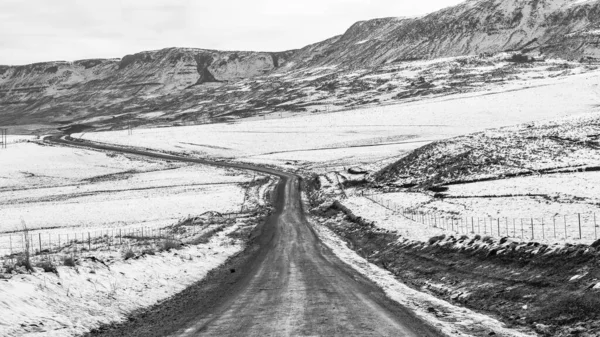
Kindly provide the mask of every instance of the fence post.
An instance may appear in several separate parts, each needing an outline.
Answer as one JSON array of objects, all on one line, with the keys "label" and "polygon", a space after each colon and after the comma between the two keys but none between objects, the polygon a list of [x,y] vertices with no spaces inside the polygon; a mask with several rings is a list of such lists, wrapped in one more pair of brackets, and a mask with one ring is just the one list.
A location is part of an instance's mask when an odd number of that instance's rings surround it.
[{"label": "fence post", "polygon": [[91,236],[89,230],[88,233],[88,250],[91,251]]},{"label": "fence post", "polygon": [[475,218],[471,217],[472,221],[472,233],[474,233],[474,219]]},{"label": "fence post", "polygon": [[533,218],[531,218],[532,235],[532,240],[533,240],[535,239],[534,234],[534,227]]},{"label": "fence post", "polygon": [[500,227],[500,218],[497,219],[498,234],[499,238],[501,236]]},{"label": "fence post", "polygon": [[517,238],[516,237],[516,220],[517,219],[513,218],[513,237]]},{"label": "fence post", "polygon": [[579,238],[582,239],[581,223],[581,215],[582,214],[578,213],[578,217],[579,231]]},{"label": "fence post", "polygon": [[554,237],[556,240],[556,216],[553,216],[553,221],[554,233]]},{"label": "fence post", "polygon": [[39,247],[39,251],[41,255],[42,250],[41,235],[41,233],[38,233]]},{"label": "fence post", "polygon": [[544,224],[544,220],[545,219],[541,218],[542,234],[542,238],[545,239],[545,231]]},{"label": "fence post", "polygon": [[523,218],[521,218],[521,233],[522,231],[521,239],[525,238],[524,237],[524,229],[523,222]]},{"label": "fence post", "polygon": [[565,241],[567,238],[567,224],[566,215],[564,215],[564,225],[565,237]]},{"label": "fence post", "polygon": [[593,215],[594,219],[594,227],[595,239],[597,239],[597,231],[596,216],[594,211]]},{"label": "fence post", "polygon": [[12,242],[12,235],[9,235],[10,247],[10,253],[11,257],[13,255]]}]

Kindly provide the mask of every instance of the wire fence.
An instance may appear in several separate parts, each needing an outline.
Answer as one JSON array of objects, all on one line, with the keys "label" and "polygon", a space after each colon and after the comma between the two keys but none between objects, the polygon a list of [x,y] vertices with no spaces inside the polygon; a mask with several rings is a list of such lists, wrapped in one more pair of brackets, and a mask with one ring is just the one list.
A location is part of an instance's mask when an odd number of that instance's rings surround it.
[{"label": "wire fence", "polygon": [[591,242],[597,240],[600,234],[600,229],[598,225],[600,221],[596,213],[579,213],[575,214],[520,218],[508,217],[476,216],[449,214],[441,214],[437,212],[419,210],[412,207],[405,207],[384,198],[380,195],[363,193],[362,196],[400,216],[425,225],[461,234],[477,234],[496,237],[510,237],[524,240],[539,241],[551,240],[564,241],[574,240]]},{"label": "wire fence", "polygon": [[160,228],[156,227],[135,227],[66,232],[59,230],[25,230],[8,234],[0,234],[0,266],[8,261],[13,261],[22,257],[28,252],[32,261],[46,260],[51,255],[61,254],[77,256],[87,252],[98,250],[114,251],[134,246],[156,246],[168,240],[183,243],[191,240],[202,234],[210,225],[222,223],[246,213],[231,213],[218,216],[221,221],[204,222],[195,220],[199,218],[190,218],[183,220],[176,224]]}]

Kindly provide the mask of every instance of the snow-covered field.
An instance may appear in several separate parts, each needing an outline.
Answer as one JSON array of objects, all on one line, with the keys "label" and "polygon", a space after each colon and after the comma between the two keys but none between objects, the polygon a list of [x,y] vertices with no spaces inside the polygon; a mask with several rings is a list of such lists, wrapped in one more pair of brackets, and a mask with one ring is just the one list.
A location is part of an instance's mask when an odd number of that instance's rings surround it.
[{"label": "snow-covered field", "polygon": [[[574,197],[573,204],[559,202],[543,197],[536,198],[528,197],[490,197],[486,196],[465,198],[434,198],[433,194],[400,192],[381,194],[367,197],[352,195],[341,202],[356,215],[374,222],[376,226],[402,235],[413,240],[426,241],[431,237],[443,234],[452,235],[468,235],[477,234],[498,237],[511,237],[516,239],[552,243],[568,242],[589,244],[600,238],[600,208],[594,204],[587,204],[582,200]],[[406,209],[406,215],[401,211]]]},{"label": "snow-covered field", "polygon": [[251,181],[254,176],[243,172],[198,165],[186,165],[133,156],[117,155],[80,149],[46,146],[34,143],[18,143],[0,152],[0,158],[11,165],[0,165],[0,232],[10,232],[20,229],[22,218],[30,229],[55,228],[100,229],[133,226],[165,226],[189,215],[198,215],[207,211],[217,211],[222,213],[239,212],[243,203],[245,189],[239,184]]},{"label": "snow-covered field", "polygon": [[[5,257],[0,267],[0,336],[78,336],[102,324],[122,320],[133,311],[152,305],[181,291],[243,248],[243,243],[227,235],[253,224],[251,218],[216,217],[217,225],[211,223],[210,216],[201,217],[198,223],[183,225],[179,221],[210,211],[221,213],[237,213],[264,205],[264,196],[275,182],[244,171],[170,162],[137,156],[116,154],[75,148],[51,146],[25,138],[9,144],[8,148],[0,150],[0,221],[0,257],[23,251],[23,233],[10,233],[21,229],[24,221],[32,232],[32,262],[51,261],[57,269],[57,274],[44,272],[39,267],[32,273],[26,273],[23,266],[9,273],[18,257]],[[193,243],[176,251],[162,251],[169,240]],[[115,235],[116,230],[128,233],[143,226],[146,233],[135,232],[136,237]],[[63,266],[63,259],[70,256],[76,260],[76,267]],[[125,259],[125,252],[131,250],[140,258]],[[204,236],[211,238],[207,243],[193,241]],[[248,186],[255,179],[261,182]],[[163,228],[180,223],[177,227]],[[90,231],[92,240],[88,241]]]},{"label": "snow-covered field", "polygon": [[[333,169],[361,166],[373,171],[395,161],[407,152],[433,141],[491,128],[598,112],[600,71],[557,79],[532,81],[531,87],[519,91],[513,84],[499,85],[473,93],[431,98],[400,104],[329,113],[317,113],[235,123],[134,130],[132,136],[126,131],[87,133],[73,136],[100,142],[191,154],[195,156],[271,165],[307,171],[327,172]],[[58,234],[80,230],[143,227],[158,228],[207,211],[240,212],[246,200],[244,185],[256,178],[251,173],[70,148],[56,147],[14,139],[7,149],[0,150],[0,160],[11,165],[0,165],[0,234],[18,230],[23,220],[31,228]],[[95,262],[84,260],[77,270],[59,267],[59,277],[39,271],[31,275],[17,275],[8,281],[0,280],[0,335],[15,336],[27,333],[47,336],[81,333],[103,322],[122,319],[128,312],[152,304],[181,290],[240,249],[241,245],[225,236],[230,229],[212,238],[211,244],[189,247],[175,255],[167,252],[127,261],[120,259],[121,252],[103,253],[111,261],[110,270]],[[542,217],[549,215],[573,214],[598,208],[597,187],[587,187],[600,182],[600,173],[575,173],[561,176],[530,177],[450,187],[448,199],[437,199],[428,194],[387,193],[383,198],[403,207],[422,208],[452,216],[511,217]],[[317,226],[320,234],[338,255],[380,284],[389,296],[404,304],[452,335],[465,335],[475,326],[479,329],[492,327],[502,335],[520,335],[504,329],[499,322],[413,291],[395,281],[392,276],[360,259],[324,228]],[[384,228],[421,241],[450,231],[413,221],[363,197],[350,195],[343,203],[356,214]],[[546,199],[491,198],[490,190],[497,194],[541,194],[573,201],[556,208],[555,204],[544,204]],[[448,314],[449,322],[441,322],[426,310],[431,306]],[[459,328],[452,321],[460,321]]]},{"label": "snow-covered field", "polygon": [[409,239],[425,242],[435,236],[445,234],[453,234],[453,232],[445,230],[440,227],[436,227],[429,225],[425,225],[418,222],[414,221],[387,207],[387,203],[382,205],[374,202],[366,197],[352,196],[347,199],[343,199],[342,204],[351,210],[355,215],[363,218],[368,221],[373,221],[376,226],[399,234]]},{"label": "snow-covered field", "polygon": [[129,313],[135,310],[150,306],[181,291],[194,282],[200,280],[212,269],[223,263],[228,257],[242,249],[241,243],[226,236],[238,227],[234,225],[224,231],[217,234],[206,244],[188,246],[180,250],[159,252],[154,255],[145,255],[137,259],[122,260],[121,251],[103,252],[95,252],[91,255],[96,259],[82,258],[76,268],[61,266],[57,266],[58,274],[46,273],[39,269],[31,274],[18,274],[7,280],[0,279],[0,335],[8,337],[25,336],[78,336],[105,323],[124,320]]},{"label": "snow-covered field", "polygon": [[133,135],[128,135],[127,131],[116,131],[80,134],[75,136],[95,141],[189,153],[199,156],[219,157],[248,162],[272,164],[290,168],[301,167],[306,169],[349,166],[357,163],[372,164],[372,169],[379,168],[405,153],[431,141],[496,127],[569,116],[598,111],[596,104],[600,89],[597,84],[600,77],[600,71],[556,79],[534,81],[529,89],[517,90],[510,84],[485,91],[434,98],[430,98],[408,103],[329,113],[318,113],[287,118],[247,121],[231,124],[217,124],[151,129],[135,129]]}]

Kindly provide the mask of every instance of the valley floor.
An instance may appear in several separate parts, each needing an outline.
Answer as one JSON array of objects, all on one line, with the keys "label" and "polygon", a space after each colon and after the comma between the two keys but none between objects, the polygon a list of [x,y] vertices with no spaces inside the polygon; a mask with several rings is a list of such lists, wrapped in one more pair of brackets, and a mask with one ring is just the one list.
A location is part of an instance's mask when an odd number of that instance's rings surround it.
[{"label": "valley floor", "polygon": [[[365,187],[365,178],[418,148],[448,138],[502,126],[581,115],[597,115],[598,71],[563,78],[537,81],[527,88],[497,88],[492,91],[424,99],[404,104],[236,123],[135,130],[77,134],[78,138],[117,145],[150,149],[197,157],[278,167],[304,175],[308,181],[320,173],[318,197],[325,209],[336,199],[363,220],[351,222],[339,210],[317,219],[316,229],[322,241],[343,261],[382,287],[392,299],[407,307],[449,335],[482,336],[491,334],[515,336],[552,332],[558,322],[530,314],[524,306],[540,304],[531,299],[537,292],[528,287],[524,293],[511,292],[514,280],[508,278],[487,288],[484,283],[464,287],[458,296],[432,265],[422,270],[411,264],[404,274],[395,273],[388,263],[399,255],[412,256],[418,247],[437,254],[447,249],[461,262],[486,267],[489,250],[513,246],[537,256],[546,252],[591,255],[587,245],[570,249],[560,236],[530,245],[531,237],[513,237],[501,243],[496,239],[477,238],[468,229],[463,233],[408,220],[384,207],[388,202],[415,212],[427,211],[445,216],[491,218],[542,218],[549,225],[555,215],[587,213],[586,223],[593,223],[590,214],[598,213],[595,186],[599,176],[594,172],[571,172],[451,185],[439,195],[429,190],[400,188],[393,183]],[[244,248],[244,236],[267,214],[269,194],[275,180],[245,172],[140,158],[136,156],[51,146],[29,139],[33,142],[11,143],[0,155],[13,165],[0,166],[0,233],[0,255],[12,255],[5,264],[16,262],[24,222],[32,231],[33,243],[38,245],[36,263],[51,255],[77,258],[77,268],[58,266],[57,275],[44,273],[39,265],[31,275],[18,268],[0,280],[0,312],[14,312],[0,317],[0,331],[8,334],[73,335],[119,319],[174,295]],[[560,276],[551,277],[549,283],[567,282],[567,290],[578,296],[596,287],[595,271],[588,272],[582,259]],[[460,296],[471,293],[484,298],[484,290],[493,292],[492,297],[520,305],[513,318],[498,313],[502,306],[485,308],[482,301],[467,305]],[[116,251],[112,245],[123,238],[115,236],[114,229],[142,229],[152,234],[147,238],[135,232]],[[596,225],[586,228],[586,240],[578,239],[576,232],[568,231],[567,240],[575,244],[595,242]],[[91,232],[100,232],[93,241],[71,237],[64,242],[66,234]],[[170,237],[155,233],[161,229],[178,236],[177,249],[168,249]],[[460,252],[472,239],[474,247],[484,247],[473,256]],[[595,324],[593,316],[584,321],[571,322],[574,328]],[[80,301],[96,303],[87,311],[74,310]],[[428,284],[411,284],[410,275],[417,275]],[[437,264],[453,270],[454,265],[443,259]],[[376,193],[378,204],[362,195]],[[48,311],[18,309],[48,306]],[[512,263],[515,273],[525,266]],[[131,245],[134,258],[125,258]],[[535,273],[525,282],[530,286]],[[106,300],[113,305],[103,310]],[[575,228],[572,217],[568,228]]]}]

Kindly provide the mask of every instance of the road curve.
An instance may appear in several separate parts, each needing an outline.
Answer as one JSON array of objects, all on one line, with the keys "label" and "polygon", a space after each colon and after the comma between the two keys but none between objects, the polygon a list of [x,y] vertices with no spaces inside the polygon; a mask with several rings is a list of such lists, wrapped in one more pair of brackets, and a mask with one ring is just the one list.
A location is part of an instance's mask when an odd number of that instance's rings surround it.
[{"label": "road curve", "polygon": [[241,164],[224,163],[118,147],[102,144],[69,140],[54,136],[45,139],[51,143],[127,153],[169,160],[195,163],[255,171],[281,177],[276,192],[275,212],[266,222],[245,258],[233,263],[235,268],[206,276],[210,281],[201,282],[196,289],[157,306],[134,319],[113,329],[105,328],[104,335],[117,336],[346,336],[443,336],[438,331],[417,318],[407,309],[386,297],[382,290],[340,260],[320,242],[305,217],[300,191],[300,177],[294,174],[273,169]]}]

